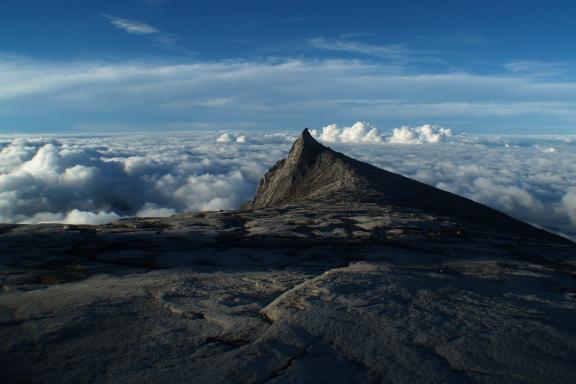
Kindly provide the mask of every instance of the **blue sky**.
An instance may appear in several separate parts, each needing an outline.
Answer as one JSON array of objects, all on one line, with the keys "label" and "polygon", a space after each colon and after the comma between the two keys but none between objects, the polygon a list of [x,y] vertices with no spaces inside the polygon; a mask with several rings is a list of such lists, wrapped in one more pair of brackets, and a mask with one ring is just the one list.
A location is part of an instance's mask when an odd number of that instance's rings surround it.
[{"label": "blue sky", "polygon": [[576,24],[574,20],[576,5],[569,1],[402,1],[307,2],[221,1],[197,2],[175,0],[57,1],[3,0],[0,15],[0,133],[226,129],[295,130],[307,125],[315,129],[331,123],[346,124],[365,119],[385,130],[402,125],[441,124],[459,132],[492,133],[576,133]]}]

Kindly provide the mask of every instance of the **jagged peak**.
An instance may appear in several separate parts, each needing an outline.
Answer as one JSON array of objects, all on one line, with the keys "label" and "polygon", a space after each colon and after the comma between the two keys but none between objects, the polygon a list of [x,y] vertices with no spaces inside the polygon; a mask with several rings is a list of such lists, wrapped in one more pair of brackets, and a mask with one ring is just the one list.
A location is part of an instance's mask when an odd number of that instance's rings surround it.
[{"label": "jagged peak", "polygon": [[339,201],[352,204],[365,203],[405,208],[433,214],[453,217],[464,221],[484,224],[499,228],[540,237],[547,236],[557,237],[523,223],[493,209],[470,200],[354,159],[334,151],[315,140],[308,129],[304,129],[294,143],[287,158],[276,163],[260,181],[255,197],[247,207],[252,208],[264,208],[296,203],[301,204],[313,201],[329,204]]},{"label": "jagged peak", "polygon": [[309,146],[314,146],[321,145],[321,144],[317,142],[311,134],[308,128],[304,128],[304,129],[299,137],[296,142],[300,142],[302,144],[300,145]]},{"label": "jagged peak", "polygon": [[269,171],[260,182],[257,192],[250,206],[254,208],[268,207],[298,200],[315,193],[320,189],[334,182],[339,183],[347,178],[343,175],[346,171],[342,163],[338,165],[335,160],[338,154],[314,139],[309,130],[305,128],[295,141],[287,157],[277,163]]},{"label": "jagged peak", "polygon": [[287,160],[297,160],[302,157],[307,158],[312,157],[325,150],[329,149],[316,141],[307,128],[305,128],[300,135],[293,144],[288,156]]}]

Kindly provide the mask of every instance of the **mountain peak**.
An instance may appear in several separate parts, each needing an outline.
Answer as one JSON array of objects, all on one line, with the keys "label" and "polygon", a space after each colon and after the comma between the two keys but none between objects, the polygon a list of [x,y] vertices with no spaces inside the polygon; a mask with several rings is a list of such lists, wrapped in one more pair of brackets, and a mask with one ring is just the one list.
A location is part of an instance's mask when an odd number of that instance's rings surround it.
[{"label": "mountain peak", "polygon": [[456,219],[465,222],[482,224],[518,233],[529,234],[540,237],[555,236],[512,218],[496,210],[465,198],[351,158],[322,145],[317,142],[306,127],[295,141],[287,157],[276,163],[261,180],[254,198],[247,208],[263,208],[294,204],[318,203],[328,205],[339,202],[347,204],[368,204],[388,207],[402,211],[408,209],[424,215],[439,215]]},{"label": "mountain peak", "polygon": [[280,205],[297,201],[316,195],[321,192],[327,192],[326,188],[333,190],[349,179],[347,175],[348,171],[345,162],[340,160],[338,154],[315,140],[306,127],[295,141],[287,157],[274,165],[260,181],[256,195],[249,207],[254,208],[260,208]]},{"label": "mountain peak", "polygon": [[302,141],[310,143],[314,143],[318,144],[318,143],[313,137],[310,132],[308,128],[304,128],[299,138],[300,139],[302,139]]},{"label": "mountain peak", "polygon": [[287,161],[289,163],[298,163],[305,162],[312,159],[323,151],[330,149],[317,142],[306,127],[300,135],[293,144],[288,156]]}]

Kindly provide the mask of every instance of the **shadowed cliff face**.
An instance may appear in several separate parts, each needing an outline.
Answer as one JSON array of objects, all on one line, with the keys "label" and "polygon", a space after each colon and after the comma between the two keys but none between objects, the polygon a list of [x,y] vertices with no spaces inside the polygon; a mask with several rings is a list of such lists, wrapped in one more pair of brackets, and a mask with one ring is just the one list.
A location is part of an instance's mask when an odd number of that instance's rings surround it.
[{"label": "shadowed cliff face", "polygon": [[344,203],[367,203],[394,208],[406,208],[419,210],[423,213],[447,216],[473,223],[485,224],[501,230],[520,233],[525,236],[535,236],[563,242],[564,239],[529,225],[491,208],[462,197],[348,157],[317,142],[306,128],[292,146],[287,158],[280,161],[269,170],[260,182],[255,196],[248,208],[262,208],[279,206],[287,204],[309,204],[313,202],[325,204]]},{"label": "shadowed cliff face", "polygon": [[289,203],[293,203],[312,198],[320,199],[327,196],[332,196],[336,198],[343,198],[339,193],[351,191],[357,187],[358,178],[347,162],[348,158],[320,144],[310,134],[306,128],[295,142],[292,147],[287,158],[280,161],[269,170],[259,183],[258,189],[250,208],[260,208],[277,206]]}]

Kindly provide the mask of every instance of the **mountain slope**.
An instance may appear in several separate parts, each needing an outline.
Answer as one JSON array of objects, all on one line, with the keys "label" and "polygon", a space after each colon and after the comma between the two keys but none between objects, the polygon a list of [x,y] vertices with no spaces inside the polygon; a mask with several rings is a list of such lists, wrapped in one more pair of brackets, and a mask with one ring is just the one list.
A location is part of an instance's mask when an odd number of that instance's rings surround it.
[{"label": "mountain slope", "polygon": [[331,204],[339,202],[356,203],[368,202],[391,208],[398,207],[415,209],[425,213],[452,217],[472,223],[484,224],[507,231],[518,232],[525,236],[533,236],[552,239],[562,242],[564,239],[524,223],[489,207],[465,198],[351,158],[322,145],[313,138],[306,128],[293,145],[286,159],[281,160],[269,170],[260,182],[255,196],[248,208],[261,208],[293,204],[301,204],[313,201]]}]

